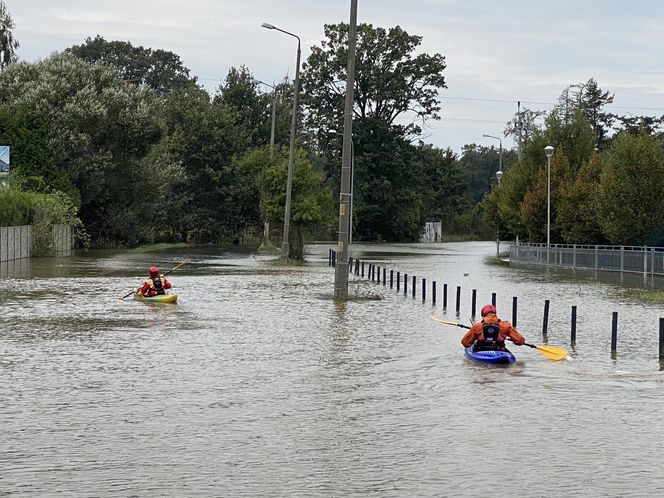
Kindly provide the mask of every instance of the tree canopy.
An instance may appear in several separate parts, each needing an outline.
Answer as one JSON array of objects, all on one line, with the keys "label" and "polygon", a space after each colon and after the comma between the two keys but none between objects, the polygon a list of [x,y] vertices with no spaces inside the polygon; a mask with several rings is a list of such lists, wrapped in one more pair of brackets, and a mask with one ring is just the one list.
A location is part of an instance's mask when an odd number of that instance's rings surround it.
[{"label": "tree canopy", "polygon": [[15,27],[15,23],[8,10],[5,3],[1,0],[0,1],[0,70],[17,60],[16,50],[19,46],[19,42],[13,37],[13,31]]}]

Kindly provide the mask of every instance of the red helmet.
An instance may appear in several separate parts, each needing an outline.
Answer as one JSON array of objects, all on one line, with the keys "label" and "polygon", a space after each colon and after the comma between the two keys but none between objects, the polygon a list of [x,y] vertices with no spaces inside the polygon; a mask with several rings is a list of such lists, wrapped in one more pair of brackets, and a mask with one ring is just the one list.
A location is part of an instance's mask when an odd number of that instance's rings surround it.
[{"label": "red helmet", "polygon": [[481,316],[483,317],[490,313],[496,314],[496,309],[494,305],[488,304],[489,305],[485,305],[481,310]]},{"label": "red helmet", "polygon": [[149,272],[150,276],[158,276],[159,274],[159,270],[157,267],[153,266],[149,268]]}]

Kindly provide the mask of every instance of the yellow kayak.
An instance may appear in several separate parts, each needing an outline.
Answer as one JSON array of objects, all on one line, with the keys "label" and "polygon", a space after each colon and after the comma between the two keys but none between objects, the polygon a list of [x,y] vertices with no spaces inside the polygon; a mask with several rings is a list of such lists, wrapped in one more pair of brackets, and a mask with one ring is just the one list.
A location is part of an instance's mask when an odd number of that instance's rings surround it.
[{"label": "yellow kayak", "polygon": [[166,303],[177,303],[177,294],[168,294],[158,295],[150,297],[142,296],[144,295],[134,293],[134,300],[145,302]]}]

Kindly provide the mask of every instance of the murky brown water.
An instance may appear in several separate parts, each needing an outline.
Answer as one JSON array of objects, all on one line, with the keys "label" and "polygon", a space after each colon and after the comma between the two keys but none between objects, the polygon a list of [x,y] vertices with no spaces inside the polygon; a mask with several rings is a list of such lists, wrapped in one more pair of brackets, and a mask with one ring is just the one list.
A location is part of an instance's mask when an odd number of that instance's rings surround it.
[{"label": "murky brown water", "polygon": [[[332,300],[334,271],[327,266],[327,246],[312,246],[306,267],[274,268],[266,257],[212,249],[157,254],[93,253],[66,259],[23,261],[0,266],[0,422],[4,439],[0,447],[0,493],[21,496],[444,496],[664,496],[664,475],[657,464],[664,441],[664,383],[657,356],[658,323],[664,308],[626,300],[617,286],[539,274],[489,262],[496,249],[490,242],[407,246],[356,246],[355,256],[419,278],[416,298],[354,276],[349,287],[353,295],[379,295],[384,298],[337,304]],[[459,342],[463,330],[433,322],[431,315],[469,323],[471,289],[478,290],[478,308],[497,293],[499,312],[510,319],[512,296],[519,296],[518,326],[530,342],[542,344],[541,324],[544,299],[551,299],[548,343],[570,349],[570,361],[553,362],[529,348],[513,348],[519,361],[508,368],[489,368],[465,360]],[[115,299],[139,284],[151,263],[167,270],[188,256],[194,261],[170,276],[181,301],[176,305],[153,305]],[[438,281],[438,305],[420,300],[420,278]],[[619,311],[618,354],[610,355],[611,311]],[[569,346],[570,306],[578,305],[577,345]],[[455,286],[462,286],[461,317],[454,313]],[[442,310],[442,283],[448,283],[448,310]]]}]

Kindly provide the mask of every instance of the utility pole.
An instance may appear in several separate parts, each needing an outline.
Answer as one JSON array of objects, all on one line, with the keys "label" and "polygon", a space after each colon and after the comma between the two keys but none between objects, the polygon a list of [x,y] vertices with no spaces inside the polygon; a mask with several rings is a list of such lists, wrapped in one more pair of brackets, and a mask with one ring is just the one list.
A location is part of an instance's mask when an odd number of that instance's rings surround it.
[{"label": "utility pole", "polygon": [[352,126],[354,95],[355,67],[355,57],[357,22],[357,0],[351,0],[348,45],[347,78],[346,87],[344,117],[344,132],[343,141],[339,217],[339,232],[336,265],[335,270],[335,299],[345,301],[348,297],[348,256],[349,230],[350,222],[348,214],[350,210],[351,200],[352,135]]},{"label": "utility pole", "polygon": [[522,148],[522,121],[520,107],[520,100],[517,103],[517,115],[518,137],[518,160],[521,161],[523,157]]}]

